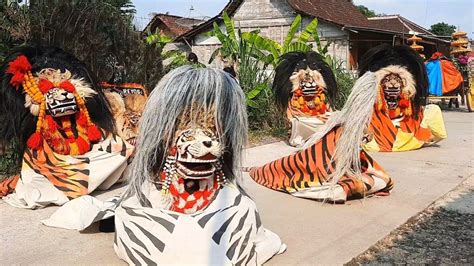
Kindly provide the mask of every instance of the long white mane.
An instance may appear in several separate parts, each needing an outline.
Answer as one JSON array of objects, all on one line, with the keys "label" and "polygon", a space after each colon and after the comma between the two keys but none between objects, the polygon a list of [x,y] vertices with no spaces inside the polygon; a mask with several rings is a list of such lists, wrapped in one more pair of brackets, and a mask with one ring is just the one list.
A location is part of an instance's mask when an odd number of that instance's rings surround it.
[{"label": "long white mane", "polygon": [[190,66],[183,66],[168,73],[158,84],[150,95],[140,122],[140,131],[137,141],[137,151],[132,163],[128,176],[130,184],[124,197],[135,195],[143,202],[144,199],[143,183],[148,182],[155,182],[157,178],[156,174],[162,169],[169,149],[174,143],[174,134],[178,127],[181,114],[188,114],[191,122],[198,121],[202,113],[214,112],[215,122],[220,141],[225,149],[223,157],[225,170],[227,170],[226,177],[230,179],[241,176],[241,170],[242,151],[247,139],[247,118],[244,93],[235,80],[228,74],[220,70],[205,68],[194,68]]}]

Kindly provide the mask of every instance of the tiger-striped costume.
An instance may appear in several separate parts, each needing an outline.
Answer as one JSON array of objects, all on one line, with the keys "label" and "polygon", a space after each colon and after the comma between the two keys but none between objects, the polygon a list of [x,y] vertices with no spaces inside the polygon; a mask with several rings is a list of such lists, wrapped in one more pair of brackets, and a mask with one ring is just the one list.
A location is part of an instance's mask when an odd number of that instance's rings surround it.
[{"label": "tiger-striped costume", "polygon": [[418,149],[425,145],[435,143],[447,137],[447,135],[441,111],[437,105],[426,105],[419,113],[417,118],[412,116],[408,117],[403,117],[396,119],[392,119],[385,113],[375,108],[369,128],[369,131],[373,138],[370,142],[364,145],[364,149],[368,151],[392,152],[399,151],[405,151]]},{"label": "tiger-striped costume", "polygon": [[49,219],[44,221],[45,225],[82,230],[93,222],[111,216],[115,211],[115,250],[118,256],[130,264],[137,265],[175,264],[186,265],[260,265],[275,255],[284,251],[286,247],[277,235],[263,228],[254,202],[240,188],[235,177],[239,177],[243,146],[246,142],[247,124],[243,91],[232,77],[217,69],[183,66],[168,73],[157,86],[146,106],[140,126],[139,144],[130,173],[130,185],[119,203],[108,202],[104,203],[88,196],[81,197],[64,205]]},{"label": "tiger-striped costume", "polygon": [[109,137],[93,146],[90,152],[83,155],[75,156],[56,154],[45,141],[42,150],[37,150],[26,149],[24,154],[21,172],[19,176],[13,177],[2,182],[1,187],[6,187],[8,182],[10,187],[6,193],[14,192],[2,198],[8,203],[14,206],[24,208],[32,208],[44,207],[50,204],[61,205],[70,200],[88,194],[97,189],[107,189],[118,181],[127,165],[127,159],[131,154],[133,150],[132,146],[116,136],[109,135]]},{"label": "tiger-striped costume", "polygon": [[98,90],[94,75],[85,64],[70,54],[58,48],[35,45],[19,47],[6,56],[5,61],[0,64],[0,74],[2,82],[0,88],[0,120],[7,123],[0,128],[0,144],[18,144],[18,151],[23,158],[19,175],[8,178],[0,183],[0,195],[4,201],[16,207],[34,209],[52,204],[61,205],[70,200],[89,193],[97,189],[107,189],[119,180],[127,165],[127,160],[133,151],[133,147],[118,137],[108,103],[102,91]]},{"label": "tiger-striped costume", "polygon": [[153,186],[143,190],[151,192],[147,197],[151,206],[143,207],[135,196],[119,202],[118,197],[103,203],[89,196],[84,196],[69,202],[63,206],[48,219],[41,222],[48,226],[80,230],[87,228],[92,223],[110,217],[115,213],[115,223],[116,233],[114,247],[119,257],[131,265],[153,265],[157,263],[165,265],[174,264],[191,265],[260,265],[276,254],[284,251],[286,247],[276,234],[264,228],[261,223],[260,217],[253,200],[234,184],[229,184],[218,190],[210,206],[193,214],[185,214],[164,209],[160,206],[161,200],[161,192]]},{"label": "tiger-striped costume", "polygon": [[10,176],[4,179],[0,184],[0,198],[1,198],[11,193],[15,190],[16,185],[20,177],[19,173],[18,175],[16,175]]},{"label": "tiger-striped costume", "polygon": [[378,164],[365,151],[361,150],[360,157],[362,168],[362,178],[358,178],[351,176],[343,176],[335,186],[328,183],[328,179],[334,168],[334,163],[331,162],[335,149],[336,145],[341,133],[341,127],[336,127],[331,130],[318,141],[310,147],[293,154],[274,161],[258,168],[253,168],[250,172],[250,176],[258,183],[262,185],[275,190],[287,192],[295,196],[320,200],[328,200],[338,202],[343,202],[347,199],[354,198],[359,198],[372,193],[381,192],[389,192],[393,186],[393,181]]},{"label": "tiger-striped costume", "polygon": [[370,49],[359,62],[359,76],[367,72],[374,72],[376,76],[376,83],[374,87],[377,94],[368,131],[373,137],[372,141],[363,146],[365,150],[386,152],[397,151],[407,151],[420,148],[425,145],[437,142],[447,137],[442,114],[440,108],[435,105],[425,105],[429,86],[427,73],[424,61],[417,52],[408,46],[402,45],[393,46],[385,44]]},{"label": "tiger-striped costume", "polygon": [[[188,215],[156,208],[145,208],[137,205],[133,198],[125,200],[116,211],[115,221],[116,227],[116,238],[114,247],[119,257],[131,264],[149,264],[155,261],[165,265],[177,263],[184,264],[217,265],[260,265],[285,248],[277,234],[263,228],[254,202],[234,185],[228,185],[219,190],[214,200],[207,208],[192,215]],[[180,255],[184,252],[185,256]]]}]

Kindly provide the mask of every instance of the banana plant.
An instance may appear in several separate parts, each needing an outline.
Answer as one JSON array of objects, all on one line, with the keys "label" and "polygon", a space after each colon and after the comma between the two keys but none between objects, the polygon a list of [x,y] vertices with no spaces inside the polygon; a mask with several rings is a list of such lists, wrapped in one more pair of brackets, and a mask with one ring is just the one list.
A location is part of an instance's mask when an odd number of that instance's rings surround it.
[{"label": "banana plant", "polygon": [[[273,56],[258,48],[255,44],[253,39],[251,40],[244,37],[247,33],[243,33],[240,29],[236,29],[233,21],[224,11],[223,16],[223,21],[225,28],[224,32],[217,23],[213,23],[213,29],[207,36],[216,36],[222,45],[212,53],[209,62],[210,64],[218,57],[224,60],[227,60],[227,64],[232,65],[237,73],[237,78],[246,95],[247,105],[252,108],[258,108],[256,100],[261,93],[268,87],[269,75],[266,70],[268,66],[273,60]],[[252,31],[254,37],[260,37],[257,31]]]},{"label": "banana plant", "polygon": [[[257,60],[264,62],[268,61],[268,56],[257,47],[246,39],[244,36],[247,33],[242,33],[240,29],[236,30],[235,28],[234,21],[230,18],[226,12],[223,13],[223,20],[225,27],[225,32],[222,31],[218,24],[214,22],[212,31],[207,35],[217,37],[221,44],[222,45],[212,53],[209,62],[210,65],[218,56],[223,59],[228,60],[231,65],[238,71],[238,66],[240,63],[242,56],[249,55]],[[258,31],[253,31],[253,33],[258,34]]]},{"label": "banana plant", "polygon": [[[316,49],[315,49],[317,52],[328,60],[329,60],[330,55],[328,54],[328,50],[331,43],[330,41],[326,41],[328,42],[323,46],[321,43],[319,35],[318,36],[317,32],[313,34],[313,37],[316,44]],[[327,63],[330,64],[330,62]]]},{"label": "banana plant", "polygon": [[170,37],[161,33],[159,28],[157,28],[154,34],[149,34],[146,38],[146,42],[149,46],[153,46],[160,51],[162,60],[168,62],[167,67],[169,69],[171,69],[187,64],[187,58],[185,53],[179,50],[165,50],[166,46],[174,40]]},{"label": "banana plant", "polygon": [[149,33],[147,37],[146,36],[146,41],[148,45],[155,45],[157,49],[159,49],[163,50],[167,44],[172,42],[173,40],[172,38],[161,33],[159,28],[157,28],[154,33]]},{"label": "banana plant", "polygon": [[285,53],[297,51],[308,52],[312,50],[313,46],[310,42],[312,37],[320,39],[317,33],[318,20],[315,18],[305,27],[298,37],[297,34],[298,30],[301,26],[302,18],[299,14],[293,21],[283,44],[281,45],[277,42],[269,38],[259,35],[259,32],[247,32],[242,34],[242,37],[250,42],[260,49],[269,53],[272,57],[269,59],[274,66],[278,65],[280,57]]}]

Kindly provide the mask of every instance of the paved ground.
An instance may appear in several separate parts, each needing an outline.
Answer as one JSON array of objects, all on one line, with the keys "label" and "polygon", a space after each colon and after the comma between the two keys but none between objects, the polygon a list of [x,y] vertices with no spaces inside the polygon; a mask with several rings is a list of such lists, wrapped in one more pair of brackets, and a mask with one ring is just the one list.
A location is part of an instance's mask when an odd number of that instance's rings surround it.
[{"label": "paved ground", "polygon": [[474,209],[474,176],[471,177],[441,199],[397,229],[368,250],[354,259],[348,264],[349,266],[362,264],[366,265],[395,264],[474,264],[474,258]]},{"label": "paved ground", "polygon": [[[243,182],[244,186],[255,200],[262,216],[263,223],[266,227],[279,234],[289,248],[285,253],[272,259],[267,265],[276,265],[289,264],[293,265],[336,264],[346,263],[369,248],[408,220],[422,211],[435,201],[450,191],[473,174],[474,148],[473,140],[474,132],[474,114],[459,112],[444,112],[449,137],[438,146],[424,148],[417,151],[401,153],[372,154],[397,183],[391,197],[371,198],[349,202],[344,205],[331,205],[298,198],[261,187],[245,176]],[[50,216],[55,211],[56,207],[33,211],[15,209],[0,201],[1,224],[0,241],[0,264],[52,264],[123,264],[115,255],[112,248],[113,234],[96,233],[92,231],[85,233],[49,228],[41,225],[39,221]],[[287,154],[293,150],[280,142],[249,149],[245,166],[259,165]],[[99,195],[99,198],[106,198],[121,191],[121,187],[113,191]]]}]

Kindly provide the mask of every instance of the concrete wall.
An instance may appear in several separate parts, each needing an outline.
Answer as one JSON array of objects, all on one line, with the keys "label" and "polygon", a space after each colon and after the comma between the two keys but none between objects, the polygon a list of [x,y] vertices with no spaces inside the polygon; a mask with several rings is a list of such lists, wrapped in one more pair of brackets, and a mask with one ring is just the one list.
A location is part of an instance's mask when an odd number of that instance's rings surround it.
[{"label": "concrete wall", "polygon": [[[268,37],[282,44],[297,13],[288,5],[286,0],[246,0],[239,8],[234,15],[235,26],[243,31],[260,30],[261,35]],[[344,61],[344,65],[347,66],[349,55],[349,37],[348,33],[337,26],[323,21],[319,21],[318,26],[318,33],[323,44],[330,40],[329,53],[337,59]],[[209,37],[205,34],[201,34],[195,37],[192,50],[198,55],[201,61],[207,63],[212,53],[220,43],[216,37]],[[300,30],[303,30],[306,26],[313,18],[304,16]],[[221,67],[223,62],[216,62],[211,65],[217,67]],[[220,25],[221,29],[225,32],[225,27]]]}]

